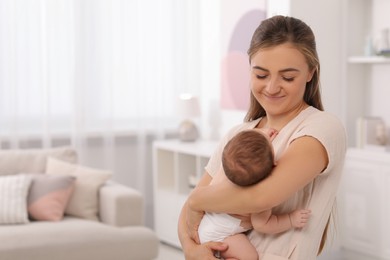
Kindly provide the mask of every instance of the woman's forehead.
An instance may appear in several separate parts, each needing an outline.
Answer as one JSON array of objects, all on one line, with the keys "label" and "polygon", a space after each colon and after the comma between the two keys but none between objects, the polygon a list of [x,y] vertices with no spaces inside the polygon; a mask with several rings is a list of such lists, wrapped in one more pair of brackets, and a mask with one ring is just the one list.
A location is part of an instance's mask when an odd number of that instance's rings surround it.
[{"label": "woman's forehead", "polygon": [[297,69],[303,66],[308,67],[305,57],[300,50],[291,44],[283,44],[275,46],[261,49],[260,49],[254,54],[251,60],[251,68],[259,67],[266,70],[276,69],[278,70],[288,70]]}]

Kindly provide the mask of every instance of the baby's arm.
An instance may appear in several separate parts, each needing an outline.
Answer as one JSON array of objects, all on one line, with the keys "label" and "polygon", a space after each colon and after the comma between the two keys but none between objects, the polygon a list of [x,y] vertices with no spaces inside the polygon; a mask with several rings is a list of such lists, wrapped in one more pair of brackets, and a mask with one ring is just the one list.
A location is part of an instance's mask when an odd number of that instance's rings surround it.
[{"label": "baby's arm", "polygon": [[251,215],[251,221],[254,229],[259,232],[269,234],[274,234],[286,231],[292,228],[301,228],[305,226],[308,221],[310,214],[310,210],[303,209],[301,210],[296,210],[292,212],[287,214],[277,215],[272,214],[271,209],[260,213],[255,213]]}]

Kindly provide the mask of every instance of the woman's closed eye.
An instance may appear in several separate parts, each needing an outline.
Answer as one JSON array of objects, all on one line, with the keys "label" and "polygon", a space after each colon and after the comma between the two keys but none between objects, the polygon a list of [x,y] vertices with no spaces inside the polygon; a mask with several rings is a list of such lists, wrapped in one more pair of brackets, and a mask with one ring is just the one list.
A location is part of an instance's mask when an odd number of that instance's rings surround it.
[{"label": "woman's closed eye", "polygon": [[259,79],[266,79],[267,77],[267,75],[260,75],[256,74],[256,78]]},{"label": "woman's closed eye", "polygon": [[[285,76],[281,77],[284,81],[289,82],[290,82],[294,81],[295,77],[292,77]],[[268,79],[268,75],[262,75],[256,74],[256,78],[262,80],[266,79],[267,77]]]},{"label": "woman's closed eye", "polygon": [[294,81],[294,77],[283,77],[283,81],[284,80],[288,82],[290,82]]}]

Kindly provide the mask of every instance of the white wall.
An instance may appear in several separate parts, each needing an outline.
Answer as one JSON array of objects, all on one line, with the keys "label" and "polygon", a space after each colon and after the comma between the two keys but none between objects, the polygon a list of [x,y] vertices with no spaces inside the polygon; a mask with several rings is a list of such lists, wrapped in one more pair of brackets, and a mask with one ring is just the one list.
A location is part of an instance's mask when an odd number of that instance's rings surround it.
[{"label": "white wall", "polygon": [[245,111],[241,111],[221,110],[220,105],[221,82],[220,78],[222,54],[224,52],[220,49],[227,44],[221,43],[221,23],[211,24],[210,26],[209,19],[217,19],[221,22],[221,10],[222,0],[210,1],[206,0],[202,0],[201,12],[203,15],[203,22],[200,29],[205,33],[203,44],[205,47],[203,52],[202,65],[202,85],[201,98],[202,114],[201,125],[202,137],[205,139],[215,140],[219,138],[229,129],[234,125],[242,122],[245,115]]},{"label": "white wall", "polygon": [[342,87],[342,68],[343,64],[342,39],[342,1],[338,0],[315,1],[307,0],[295,0],[291,7],[291,15],[301,19],[307,23],[312,29],[316,37],[317,45],[317,49],[321,66],[321,87],[324,106],[326,110],[341,117],[343,112],[343,102],[341,93]]}]

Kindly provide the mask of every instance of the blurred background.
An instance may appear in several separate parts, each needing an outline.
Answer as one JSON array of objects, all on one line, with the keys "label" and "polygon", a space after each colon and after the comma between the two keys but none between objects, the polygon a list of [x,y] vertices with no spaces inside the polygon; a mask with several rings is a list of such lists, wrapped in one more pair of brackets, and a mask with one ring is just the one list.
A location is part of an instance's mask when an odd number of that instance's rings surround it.
[{"label": "blurred background", "polygon": [[387,187],[390,183],[389,148],[390,102],[389,16],[390,0],[322,0],[318,1],[300,0],[215,0],[25,0],[0,0],[0,149],[43,148],[71,145],[77,148],[82,164],[113,170],[115,180],[139,190],[144,194],[146,206],[145,224],[154,228],[153,143],[157,140],[177,138],[183,114],[178,112],[178,99],[184,93],[192,95],[198,100],[199,109],[194,120],[199,132],[199,140],[215,142],[232,126],[242,121],[248,105],[248,62],[246,52],[253,29],[265,18],[277,14],[291,15],[304,20],[315,32],[321,64],[322,91],[325,109],[339,116],[347,128],[350,148],[345,177],[341,187],[339,232],[343,238],[343,246],[385,259],[390,259],[390,225],[384,220],[390,218],[390,209],[386,202],[390,196]]}]

